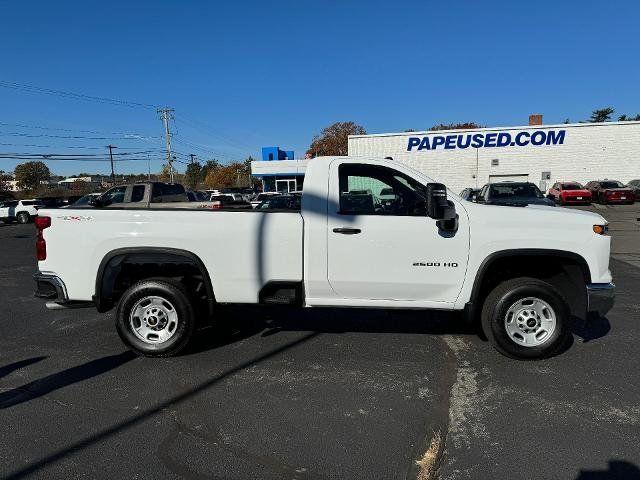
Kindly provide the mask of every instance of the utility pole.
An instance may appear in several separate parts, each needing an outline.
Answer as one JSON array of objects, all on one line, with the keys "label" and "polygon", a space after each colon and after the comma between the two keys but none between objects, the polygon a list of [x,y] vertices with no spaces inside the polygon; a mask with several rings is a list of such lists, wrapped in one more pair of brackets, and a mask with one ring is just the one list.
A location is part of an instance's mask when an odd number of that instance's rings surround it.
[{"label": "utility pole", "polygon": [[195,159],[196,155],[194,154],[189,154],[189,155],[191,162],[191,163],[195,163]]},{"label": "utility pole", "polygon": [[111,167],[111,176],[112,184],[115,185],[115,177],[114,168],[113,157],[112,148],[118,148],[114,146],[110,144],[110,145],[106,146],[109,148],[110,159]]},{"label": "utility pole", "polygon": [[171,151],[171,138],[170,125],[169,123],[173,116],[174,109],[166,107],[157,110],[164,125],[165,131],[166,141],[167,155],[167,159],[170,175],[170,183],[174,183],[173,157]]}]

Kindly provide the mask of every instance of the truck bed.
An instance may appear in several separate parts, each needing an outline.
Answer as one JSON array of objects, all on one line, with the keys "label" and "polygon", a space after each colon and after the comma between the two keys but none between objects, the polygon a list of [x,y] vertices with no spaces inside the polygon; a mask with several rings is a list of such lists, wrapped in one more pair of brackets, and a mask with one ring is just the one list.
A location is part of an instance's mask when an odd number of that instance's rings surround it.
[{"label": "truck bed", "polygon": [[150,247],[183,250],[193,253],[203,262],[209,273],[217,302],[256,303],[261,286],[271,281],[301,281],[303,277],[302,267],[303,219],[299,212],[232,211],[201,209],[196,210],[150,209],[69,209],[60,210],[40,210],[41,215],[51,217],[51,226],[43,232],[48,245],[47,259],[40,263],[40,270],[55,272],[64,279],[70,300],[90,301],[95,291],[96,274],[102,261],[109,253],[119,249]]}]

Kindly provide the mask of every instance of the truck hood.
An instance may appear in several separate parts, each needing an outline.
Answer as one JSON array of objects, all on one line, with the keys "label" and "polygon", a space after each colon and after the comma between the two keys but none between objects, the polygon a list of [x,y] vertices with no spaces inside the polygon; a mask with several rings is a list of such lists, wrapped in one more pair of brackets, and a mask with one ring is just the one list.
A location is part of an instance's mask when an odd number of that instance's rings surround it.
[{"label": "truck hood", "polygon": [[608,223],[603,216],[592,212],[545,205],[529,205],[522,207],[513,207],[471,203],[467,202],[465,206],[470,216],[470,223],[475,223],[479,221],[497,225],[501,224],[518,225],[525,224],[529,227],[548,229],[555,229],[557,234],[561,234],[563,226],[570,226],[584,225],[589,227],[587,232],[592,233],[591,225]]},{"label": "truck hood", "polygon": [[515,206],[520,207],[530,205],[540,205],[555,206],[555,204],[550,200],[546,198],[528,197],[513,197],[511,198],[487,200],[486,204],[489,205]]}]

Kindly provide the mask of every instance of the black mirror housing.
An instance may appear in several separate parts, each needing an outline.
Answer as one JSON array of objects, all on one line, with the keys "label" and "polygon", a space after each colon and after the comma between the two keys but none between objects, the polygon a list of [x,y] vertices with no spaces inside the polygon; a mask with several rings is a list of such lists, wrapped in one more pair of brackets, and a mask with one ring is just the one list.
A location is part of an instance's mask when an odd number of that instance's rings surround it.
[{"label": "black mirror housing", "polygon": [[446,185],[439,183],[430,183],[426,185],[427,199],[427,215],[436,220],[449,220],[455,218],[455,205],[447,199],[447,194]]}]

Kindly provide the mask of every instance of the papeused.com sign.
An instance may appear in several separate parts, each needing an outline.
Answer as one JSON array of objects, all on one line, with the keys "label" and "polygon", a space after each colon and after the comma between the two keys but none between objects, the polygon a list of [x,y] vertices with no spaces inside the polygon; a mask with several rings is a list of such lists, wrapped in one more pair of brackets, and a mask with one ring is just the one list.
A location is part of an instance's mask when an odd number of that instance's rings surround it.
[{"label": "papeused.com sign", "polygon": [[436,134],[419,137],[408,137],[407,151],[436,150],[476,148],[513,147],[552,145],[563,145],[565,138],[566,130],[544,130],[512,132],[464,133],[441,135]]}]

